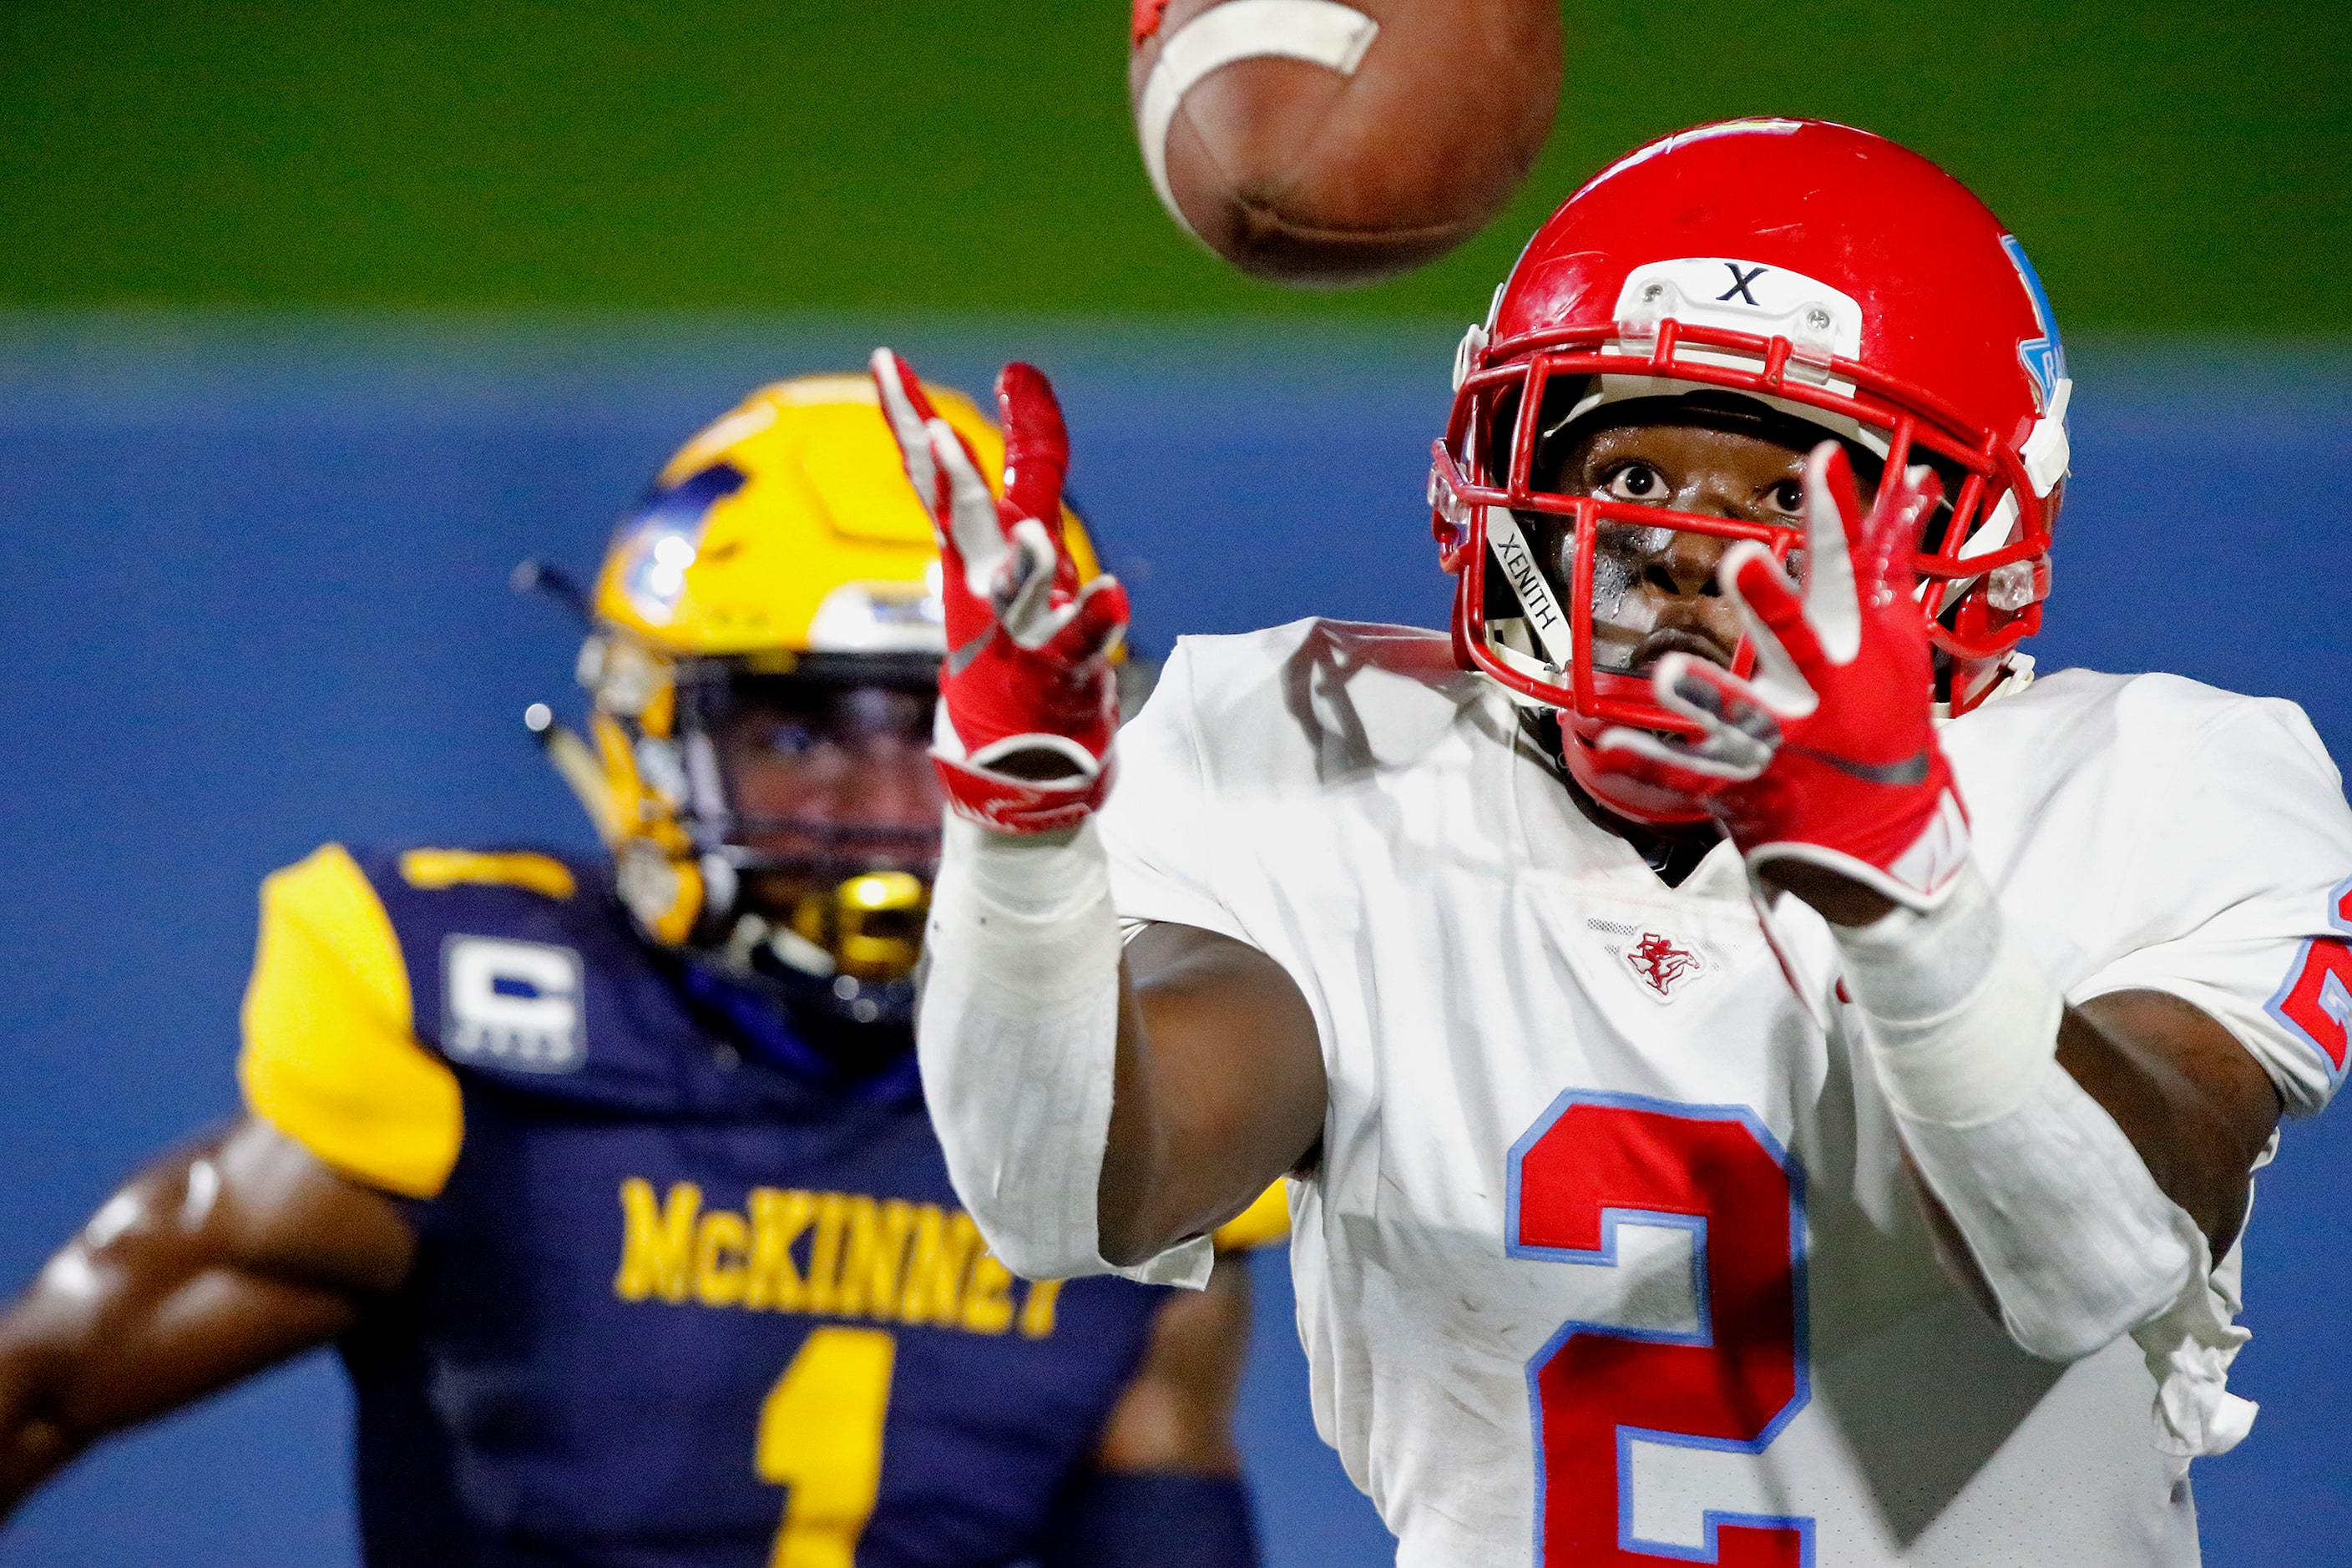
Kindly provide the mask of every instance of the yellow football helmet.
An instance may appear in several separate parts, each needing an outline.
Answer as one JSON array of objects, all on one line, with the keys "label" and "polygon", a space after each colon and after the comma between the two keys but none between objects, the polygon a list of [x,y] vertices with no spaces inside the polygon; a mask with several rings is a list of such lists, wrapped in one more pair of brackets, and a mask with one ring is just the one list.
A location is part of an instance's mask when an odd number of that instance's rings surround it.
[{"label": "yellow football helmet", "polygon": [[[914,496],[866,376],[829,374],[765,385],[686,443],[617,529],[588,599],[593,628],[581,651],[577,678],[594,698],[586,742],[534,710],[531,722],[614,856],[618,893],[646,934],[667,945],[689,945],[726,960],[730,968],[772,973],[854,1023],[905,1016],[939,838],[936,829],[793,825],[820,848],[797,862],[824,887],[784,911],[738,908],[743,874],[773,868],[746,844],[748,823],[714,755],[713,729],[734,690],[762,682],[885,687],[932,695],[944,647],[939,559],[929,520]],[[993,485],[1003,467],[1002,436],[966,395],[935,385],[927,389],[939,411],[972,447]],[[1083,577],[1098,570],[1085,528],[1066,511],[1065,528]]]}]

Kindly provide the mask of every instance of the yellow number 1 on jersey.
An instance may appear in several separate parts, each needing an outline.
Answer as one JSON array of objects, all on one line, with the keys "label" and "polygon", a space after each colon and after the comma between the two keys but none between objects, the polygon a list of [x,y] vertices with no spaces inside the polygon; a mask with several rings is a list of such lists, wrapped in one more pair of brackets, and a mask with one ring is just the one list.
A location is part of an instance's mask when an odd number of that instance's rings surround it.
[{"label": "yellow number 1 on jersey", "polygon": [[775,1539],[770,1568],[852,1568],[855,1548],[874,1508],[880,1480],[884,1428],[896,1352],[892,1334],[877,1330],[827,1326],[815,1329],[768,1394],[761,1414],[755,1465],[761,1480],[789,1487],[782,1523]]}]

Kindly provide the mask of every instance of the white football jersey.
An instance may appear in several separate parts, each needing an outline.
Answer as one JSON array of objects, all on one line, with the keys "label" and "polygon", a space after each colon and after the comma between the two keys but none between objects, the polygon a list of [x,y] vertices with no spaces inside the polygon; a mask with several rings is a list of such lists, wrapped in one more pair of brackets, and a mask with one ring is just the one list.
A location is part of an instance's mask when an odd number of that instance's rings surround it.
[{"label": "white football jersey", "polygon": [[[1237,937],[1282,963],[1315,1013],[1330,1086],[1319,1168],[1291,1186],[1294,1273],[1318,1428],[1400,1539],[1400,1563],[2011,1564],[2182,1565],[2199,1560],[2186,1463],[2154,1446],[2151,1373],[2129,1339],[2066,1368],[2021,1352],[1940,1266],[1819,919],[1786,900],[1777,919],[1808,1012],[1765,939],[1728,845],[1671,889],[1620,838],[1585,818],[1493,689],[1458,671],[1441,635],[1314,620],[1247,636],[1181,642],[1146,711],[1120,736],[1120,780],[1102,819],[1121,918],[1181,922]],[[2070,1001],[2143,986],[2181,994],[2222,1021],[2261,1059],[2295,1110],[2315,1110],[2343,1075],[2352,1006],[2352,826],[2336,772],[2299,710],[2170,678],[2067,672],[2029,683],[1942,731],[1973,821],[1978,864]]]}]

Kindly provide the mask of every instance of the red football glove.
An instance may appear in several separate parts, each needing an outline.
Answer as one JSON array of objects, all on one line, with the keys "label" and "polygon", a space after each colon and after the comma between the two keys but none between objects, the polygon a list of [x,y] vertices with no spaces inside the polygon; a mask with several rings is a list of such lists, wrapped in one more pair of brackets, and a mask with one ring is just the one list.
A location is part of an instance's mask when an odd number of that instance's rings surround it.
[{"label": "red football glove", "polygon": [[[943,605],[947,647],[933,757],[951,805],[958,813],[1000,833],[1028,834],[1074,827],[1102,803],[1111,782],[1110,750],[1118,715],[1110,658],[1126,631],[1129,609],[1123,588],[1108,574],[1081,585],[1062,536],[1060,497],[1068,458],[1067,432],[1049,382],[1032,365],[1007,364],[996,386],[1005,439],[1003,500],[993,499],[961,437],[934,411],[910,365],[888,349],[877,349],[870,363],[882,405],[911,482],[932,519],[943,564]],[[1018,755],[1025,764],[1015,773],[998,765]]]},{"label": "red football glove", "polygon": [[1807,577],[1801,597],[1762,546],[1745,541],[1726,552],[1717,574],[1739,612],[1758,657],[1753,679],[1743,680],[1713,664],[1680,652],[1661,658],[1653,679],[1660,702],[1699,725],[1703,735],[1690,742],[1621,727],[1605,731],[1599,742],[1603,767],[1705,805],[1721,823],[1755,873],[1789,859],[1833,869],[1915,910],[1934,908],[1949,890],[1969,853],[1968,822],[1933,725],[1931,647],[1914,592],[1911,557],[1941,491],[1933,471],[1922,466],[1886,479],[1867,518],[1862,516],[1847,457],[1836,442],[1823,442],[1805,463]]}]

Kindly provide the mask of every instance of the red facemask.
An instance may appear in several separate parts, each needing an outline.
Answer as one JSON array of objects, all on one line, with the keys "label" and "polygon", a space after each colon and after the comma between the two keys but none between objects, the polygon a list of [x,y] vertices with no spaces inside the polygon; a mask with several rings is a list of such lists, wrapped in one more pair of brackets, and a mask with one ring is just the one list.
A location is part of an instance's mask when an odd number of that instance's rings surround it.
[{"label": "red facemask", "polygon": [[[1792,529],[1536,488],[1538,437],[1606,400],[1717,390],[1755,399],[1881,456],[1891,471],[1924,460],[1942,469],[1952,503],[1916,559],[1919,606],[1945,665],[1943,699],[1962,712],[1990,691],[2015,644],[2038,629],[2049,584],[2048,543],[2068,458],[2063,417],[2072,384],[2046,301],[2018,243],[1970,193],[1927,161],[1872,134],[1818,121],[1752,121],[1701,127],[1640,148],[1592,179],[1539,229],[1457,357],[1455,397],[1444,438],[1434,445],[1429,500],[1443,566],[1459,579],[1453,618],[1457,657],[1527,702],[1559,710],[1566,764],[1588,791],[1624,816],[1657,824],[1685,819],[1675,807],[1629,799],[1585,765],[1596,737],[1612,723],[1671,731],[1685,726],[1656,703],[1646,678],[1595,658],[1595,574],[1607,595],[1608,534],[1629,527],[1760,541],[1782,559],[1798,540]],[[1513,514],[1554,516],[1574,534],[1550,564],[1530,552]],[[1731,666],[1745,676],[1754,657],[1743,643]]]}]

